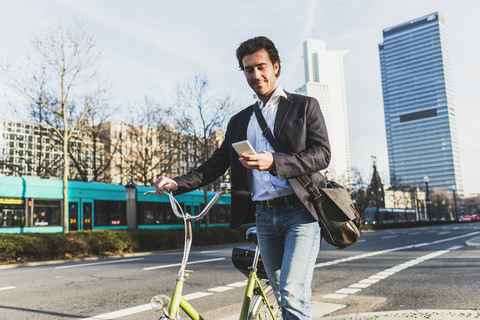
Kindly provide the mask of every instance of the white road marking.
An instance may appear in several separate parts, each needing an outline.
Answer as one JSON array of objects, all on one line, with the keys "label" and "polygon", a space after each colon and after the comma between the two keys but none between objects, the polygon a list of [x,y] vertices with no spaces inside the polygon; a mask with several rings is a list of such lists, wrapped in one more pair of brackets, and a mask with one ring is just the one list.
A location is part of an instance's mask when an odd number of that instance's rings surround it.
[{"label": "white road marking", "polygon": [[194,293],[188,294],[184,296],[185,299],[190,301],[195,299],[211,295],[214,293],[204,292],[196,292]]},{"label": "white road marking", "polygon": [[390,236],[386,236],[382,237],[382,239],[395,238],[399,236],[397,235],[392,235]]},{"label": "white road marking", "polygon": [[440,232],[437,234],[441,235],[444,234],[448,234],[451,232],[447,231],[443,231],[445,232]]},{"label": "white road marking", "polygon": [[122,260],[108,261],[92,263],[79,264],[75,265],[71,265],[55,267],[54,269],[61,269],[72,268],[89,266],[96,265],[108,264],[119,263],[123,263],[133,261],[142,260],[145,258],[135,258],[131,259],[126,259]]},{"label": "white road marking", "polygon": [[219,249],[215,250],[211,250],[201,251],[197,252],[201,254],[218,253],[222,252],[231,253],[231,250]]},{"label": "white road marking", "polygon": [[360,284],[373,284],[378,282],[380,280],[376,279],[365,279],[358,282]]},{"label": "white road marking", "polygon": [[371,279],[382,280],[388,277],[390,275],[380,275],[376,274],[376,275],[371,276],[367,279]]},{"label": "white road marking", "polygon": [[344,298],[348,296],[347,294],[330,294],[323,296],[324,298],[331,299],[340,299]]},{"label": "white road marking", "polygon": [[372,285],[371,283],[356,283],[351,285],[347,288],[362,288],[360,289],[366,288]]},{"label": "white road marking", "polygon": [[345,288],[338,290],[334,293],[339,294],[353,294],[358,292],[362,290],[360,289],[354,289],[348,288]]},{"label": "white road marking", "polygon": [[134,314],[146,311],[151,310],[151,305],[149,304],[144,304],[146,305],[142,305],[134,307],[116,311],[104,314],[82,319],[83,320],[104,320],[115,319]]},{"label": "white road marking", "polygon": [[208,291],[217,292],[223,292],[234,289],[234,287],[224,286],[220,286],[218,287],[207,289]]},{"label": "white road marking", "polygon": [[14,289],[17,287],[13,286],[8,286],[10,287],[0,287],[0,291],[3,290],[7,290]]},{"label": "white road marking", "polygon": [[[182,265],[180,264],[182,263],[178,263],[176,264],[172,264],[159,266],[143,268],[142,270],[147,271],[151,270],[168,268],[178,266]],[[214,259],[202,260],[198,261],[190,262],[186,265],[189,265],[201,263],[205,263],[209,262],[225,260],[227,258],[216,258]]]},{"label": "white road marking", "polygon": [[347,294],[354,294],[371,285],[370,280],[377,282],[390,276],[396,273],[409,267],[411,267],[420,263],[439,256],[454,250],[461,248],[461,246],[455,246],[444,250],[437,251],[417,258],[416,258],[391,268],[387,269],[349,286],[349,287],[338,290],[334,294],[330,294],[323,296],[324,298],[335,299],[340,299],[344,298]]},{"label": "white road marking", "polygon": [[248,281],[249,280],[244,280],[246,281],[231,283],[232,284],[227,284],[227,286],[236,287],[236,288],[241,287],[247,286],[246,285]]}]

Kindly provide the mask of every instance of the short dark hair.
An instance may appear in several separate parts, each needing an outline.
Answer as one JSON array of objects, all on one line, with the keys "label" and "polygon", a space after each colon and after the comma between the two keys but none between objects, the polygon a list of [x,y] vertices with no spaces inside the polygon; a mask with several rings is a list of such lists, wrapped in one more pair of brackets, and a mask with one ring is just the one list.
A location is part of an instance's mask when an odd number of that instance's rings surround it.
[{"label": "short dark hair", "polygon": [[262,49],[266,50],[273,65],[274,65],[277,61],[279,65],[279,69],[276,75],[278,77],[280,74],[280,58],[277,50],[273,42],[268,38],[264,36],[258,36],[253,38],[252,38],[245,41],[240,44],[236,51],[236,54],[240,69],[240,70],[244,70],[243,59],[246,55],[252,54]]}]

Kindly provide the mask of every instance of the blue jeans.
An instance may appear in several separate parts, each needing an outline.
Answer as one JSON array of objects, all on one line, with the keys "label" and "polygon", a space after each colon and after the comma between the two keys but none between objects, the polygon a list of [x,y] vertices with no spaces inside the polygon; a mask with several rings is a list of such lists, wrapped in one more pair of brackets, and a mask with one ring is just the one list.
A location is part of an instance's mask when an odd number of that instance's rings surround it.
[{"label": "blue jeans", "polygon": [[318,223],[301,203],[297,203],[288,206],[268,207],[257,205],[256,212],[257,235],[262,258],[269,280],[282,309],[283,320],[299,319],[303,320],[311,318],[310,300],[311,296],[311,285],[314,268],[320,245],[320,228]]}]

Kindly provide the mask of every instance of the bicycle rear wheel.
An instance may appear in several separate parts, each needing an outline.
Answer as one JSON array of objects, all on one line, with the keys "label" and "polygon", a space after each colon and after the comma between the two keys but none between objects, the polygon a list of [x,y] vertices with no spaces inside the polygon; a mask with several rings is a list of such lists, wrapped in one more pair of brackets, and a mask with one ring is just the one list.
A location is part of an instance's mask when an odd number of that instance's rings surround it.
[{"label": "bicycle rear wheel", "polygon": [[267,304],[261,294],[260,290],[254,294],[247,317],[247,320],[268,319],[273,319],[277,320],[282,319],[281,310],[275,297],[272,287],[267,283],[263,288],[268,303],[272,309],[275,318],[272,317]]}]

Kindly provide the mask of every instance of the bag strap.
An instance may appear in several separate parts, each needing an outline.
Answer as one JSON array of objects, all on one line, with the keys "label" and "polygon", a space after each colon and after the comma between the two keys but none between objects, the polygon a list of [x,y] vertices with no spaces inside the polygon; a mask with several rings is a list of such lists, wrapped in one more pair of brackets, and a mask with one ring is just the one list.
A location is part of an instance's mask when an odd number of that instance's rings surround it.
[{"label": "bag strap", "polygon": [[[258,122],[262,130],[262,134],[269,142],[275,151],[280,151],[281,147],[268,126],[264,117],[257,103],[254,107],[255,114]],[[322,195],[311,179],[307,175],[297,176],[296,178],[302,185],[311,196],[313,201],[319,199]]]},{"label": "bag strap", "polygon": [[273,148],[277,152],[281,150],[281,147],[273,135],[273,134],[268,126],[264,117],[258,105],[258,103],[256,103],[254,107],[255,114],[258,122],[262,130],[262,134],[269,142]]}]

